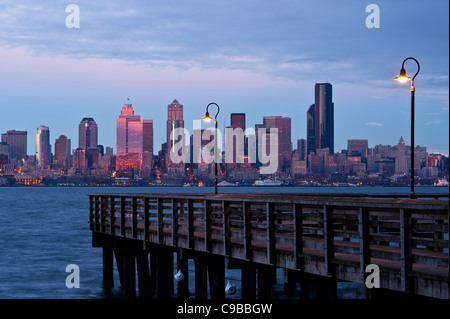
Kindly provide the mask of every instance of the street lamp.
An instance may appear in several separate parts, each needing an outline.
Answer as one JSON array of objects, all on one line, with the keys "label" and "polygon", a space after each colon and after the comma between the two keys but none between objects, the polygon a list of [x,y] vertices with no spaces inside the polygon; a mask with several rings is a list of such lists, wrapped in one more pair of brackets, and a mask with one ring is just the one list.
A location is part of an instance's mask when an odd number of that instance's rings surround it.
[{"label": "street lamp", "polygon": [[214,123],[215,131],[214,135],[215,143],[214,153],[215,159],[215,194],[218,194],[218,152],[217,131],[217,116],[220,112],[220,108],[218,104],[214,103],[209,103],[207,106],[205,116],[203,119],[207,122],[211,121],[212,119],[210,115],[208,110],[210,105],[215,105],[217,108],[217,112],[214,118]]},{"label": "street lamp", "polygon": [[[415,196],[414,187],[414,144],[415,146],[414,137],[414,119],[415,97],[415,93],[414,80],[418,74],[420,70],[420,64],[416,59],[412,57],[408,57],[403,61],[399,76],[394,79],[402,83],[405,83],[411,80],[411,90],[410,88],[411,94],[411,166],[410,170],[411,172],[411,197],[413,200]],[[412,79],[406,75],[406,71],[404,67],[405,62],[411,59],[417,63],[418,69],[416,73]]]}]

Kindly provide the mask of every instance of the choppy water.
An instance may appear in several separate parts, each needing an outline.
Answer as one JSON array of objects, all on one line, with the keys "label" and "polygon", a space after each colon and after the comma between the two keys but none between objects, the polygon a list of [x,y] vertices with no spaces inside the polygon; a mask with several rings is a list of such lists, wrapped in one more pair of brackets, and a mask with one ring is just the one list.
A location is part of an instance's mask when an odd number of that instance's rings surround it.
[{"label": "choppy water", "polygon": [[[137,192],[141,193],[176,192],[212,192],[212,188],[140,187],[113,188],[101,187],[0,187],[0,299],[91,299],[120,298],[117,269],[115,272],[115,288],[107,294],[102,288],[102,249],[91,247],[91,233],[88,226],[88,200],[87,193],[110,192]],[[359,187],[353,188],[283,187],[271,188],[241,187],[220,188],[220,192],[302,192],[306,193],[319,192],[349,192],[378,193],[391,192],[408,194],[408,188]],[[338,298],[362,298],[362,289],[351,283],[340,283],[338,287]],[[80,270],[80,288],[66,288],[66,279],[68,274],[65,267],[70,264],[77,264]],[[278,284],[273,286],[272,297],[282,299],[294,297],[285,293],[283,285],[283,272],[278,269]],[[226,279],[236,284],[238,288],[237,293],[231,298],[240,298],[240,270],[226,270]],[[448,193],[448,188],[423,187],[415,189],[417,193],[435,192]],[[190,264],[190,294],[194,295],[194,266]]]}]

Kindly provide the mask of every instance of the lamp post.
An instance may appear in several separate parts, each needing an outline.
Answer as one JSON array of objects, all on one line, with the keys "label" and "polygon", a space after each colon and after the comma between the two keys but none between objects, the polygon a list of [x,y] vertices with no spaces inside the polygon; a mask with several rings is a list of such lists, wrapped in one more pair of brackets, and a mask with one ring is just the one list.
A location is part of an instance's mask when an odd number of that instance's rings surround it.
[{"label": "lamp post", "polygon": [[214,104],[217,108],[217,112],[214,119],[214,123],[215,131],[214,135],[215,143],[214,153],[215,169],[215,194],[218,194],[218,152],[217,131],[217,117],[220,111],[220,109],[219,105],[213,102],[207,105],[205,116],[203,119],[207,122],[211,121],[212,119],[209,114],[209,106]]},{"label": "lamp post", "polygon": [[[414,132],[414,119],[415,97],[415,93],[414,80],[418,74],[420,70],[420,64],[416,59],[412,57],[408,57],[403,61],[399,76],[394,79],[402,83],[405,83],[411,80],[411,90],[410,88],[411,94],[411,166],[410,170],[411,178],[411,199],[415,199],[414,184],[414,155],[415,151]],[[412,79],[406,75],[406,71],[404,67],[405,62],[410,59],[415,61],[417,63],[418,69],[413,78]]]}]

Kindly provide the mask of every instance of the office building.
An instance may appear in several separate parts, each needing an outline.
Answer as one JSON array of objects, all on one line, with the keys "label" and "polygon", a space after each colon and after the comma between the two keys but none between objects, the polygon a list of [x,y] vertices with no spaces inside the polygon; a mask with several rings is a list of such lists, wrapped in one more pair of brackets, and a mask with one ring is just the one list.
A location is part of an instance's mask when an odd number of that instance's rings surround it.
[{"label": "office building", "polygon": [[50,132],[49,127],[45,126],[41,126],[37,128],[36,139],[36,164],[38,168],[43,169],[48,169],[51,165],[51,153],[50,136]]},{"label": "office building", "polygon": [[27,156],[27,132],[23,131],[9,130],[6,134],[5,138],[8,145],[9,161],[16,161],[16,163],[22,163],[26,160]]},{"label": "office building", "polygon": [[71,164],[71,140],[69,139],[64,135],[60,135],[58,139],[55,140],[55,144],[54,163],[57,167],[64,168],[68,168]]},{"label": "office building", "polygon": [[315,150],[319,149],[328,148],[332,155],[334,152],[334,104],[332,101],[332,85],[329,83],[315,83],[315,88],[314,120],[315,122],[314,126],[315,132]]},{"label": "office building", "polygon": [[97,147],[98,143],[98,127],[96,123],[93,118],[86,117],[81,120],[81,121],[79,125],[79,135],[78,148],[86,150],[91,147]]},{"label": "office building", "polygon": [[128,170],[127,169],[140,170],[142,166],[142,156],[144,152],[148,152],[153,155],[153,120],[143,120],[140,115],[135,115],[131,104],[125,104],[122,108],[121,113],[117,119],[117,133],[116,169],[119,170]]}]

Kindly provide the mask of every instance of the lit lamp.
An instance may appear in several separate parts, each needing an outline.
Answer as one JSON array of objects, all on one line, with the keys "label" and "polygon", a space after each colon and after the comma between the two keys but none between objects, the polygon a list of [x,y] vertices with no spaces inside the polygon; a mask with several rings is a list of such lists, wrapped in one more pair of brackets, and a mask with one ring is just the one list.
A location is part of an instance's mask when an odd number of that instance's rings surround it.
[{"label": "lit lamp", "polygon": [[215,159],[215,194],[218,194],[218,153],[217,132],[217,115],[218,115],[220,111],[220,107],[215,103],[209,103],[207,106],[205,116],[203,119],[204,121],[209,122],[213,119],[211,117],[209,114],[208,110],[210,105],[215,105],[217,108],[217,112],[214,119],[214,123],[215,131],[214,135],[215,143],[214,153]]},{"label": "lit lamp", "polygon": [[[416,59],[412,57],[408,57],[403,61],[399,76],[394,79],[400,82],[405,83],[411,80],[411,90],[410,88],[411,94],[411,162],[410,166],[411,182],[411,198],[413,199],[415,198],[414,185],[414,144],[415,146],[414,137],[414,113],[415,93],[414,80],[419,72],[420,70],[420,64]],[[417,63],[418,69],[416,73],[412,79],[406,75],[406,71],[404,67],[405,62],[410,59],[414,60]]]}]

